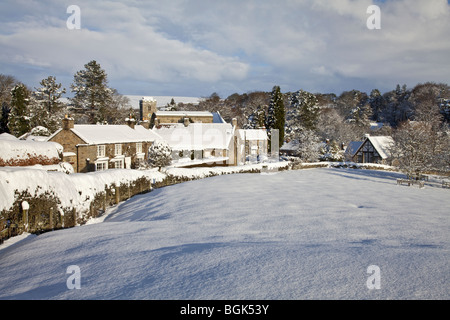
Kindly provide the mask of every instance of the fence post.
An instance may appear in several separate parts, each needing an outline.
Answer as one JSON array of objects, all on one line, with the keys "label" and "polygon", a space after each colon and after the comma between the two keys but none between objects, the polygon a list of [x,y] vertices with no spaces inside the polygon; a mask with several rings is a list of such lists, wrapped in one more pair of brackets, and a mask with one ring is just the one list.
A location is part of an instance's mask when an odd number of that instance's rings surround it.
[{"label": "fence post", "polygon": [[23,201],[21,205],[22,205],[23,213],[23,219],[25,227],[25,231],[28,232],[28,215],[29,205],[27,201]]},{"label": "fence post", "polygon": [[74,207],[72,210],[74,222],[73,226],[77,225],[76,224],[77,216],[76,210]]},{"label": "fence post", "polygon": [[49,229],[53,230],[53,207],[50,207],[49,218],[49,225],[50,223]]},{"label": "fence post", "polygon": [[118,186],[115,186],[115,200],[116,204],[119,204],[120,200],[120,191]]}]

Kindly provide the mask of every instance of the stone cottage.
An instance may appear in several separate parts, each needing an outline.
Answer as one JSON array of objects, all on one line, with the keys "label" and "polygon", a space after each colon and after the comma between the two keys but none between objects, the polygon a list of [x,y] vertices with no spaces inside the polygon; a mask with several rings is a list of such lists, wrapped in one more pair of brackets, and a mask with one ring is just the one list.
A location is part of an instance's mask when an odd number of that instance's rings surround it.
[{"label": "stone cottage", "polygon": [[49,137],[48,141],[57,142],[63,146],[64,151],[63,156],[63,160],[72,164],[76,173],[98,171],[116,168],[125,168],[130,169],[136,167],[140,161],[147,161],[148,149],[154,141],[161,138],[156,133],[140,125],[135,125],[135,119],[127,119],[127,125],[80,125],[74,124],[74,119],[66,116],[63,120],[62,127]]}]

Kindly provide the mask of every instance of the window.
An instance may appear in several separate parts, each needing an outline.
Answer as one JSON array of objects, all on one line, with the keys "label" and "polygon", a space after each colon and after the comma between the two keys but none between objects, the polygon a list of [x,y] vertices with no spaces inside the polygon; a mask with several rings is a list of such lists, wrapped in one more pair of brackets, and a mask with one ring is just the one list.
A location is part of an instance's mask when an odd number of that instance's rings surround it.
[{"label": "window", "polygon": [[123,167],[123,160],[117,160],[119,161],[115,161],[115,169],[123,169],[124,165]]},{"label": "window", "polygon": [[142,143],[136,143],[136,153],[142,153]]},{"label": "window", "polygon": [[98,158],[102,157],[105,157],[105,145],[98,145],[97,148],[97,156]]},{"label": "window", "polygon": [[115,153],[116,157],[118,155],[122,155],[122,145],[120,144],[115,144]]},{"label": "window", "polygon": [[100,161],[102,162],[97,162],[96,165],[96,171],[100,171],[107,170],[108,168],[108,162],[106,161]]}]

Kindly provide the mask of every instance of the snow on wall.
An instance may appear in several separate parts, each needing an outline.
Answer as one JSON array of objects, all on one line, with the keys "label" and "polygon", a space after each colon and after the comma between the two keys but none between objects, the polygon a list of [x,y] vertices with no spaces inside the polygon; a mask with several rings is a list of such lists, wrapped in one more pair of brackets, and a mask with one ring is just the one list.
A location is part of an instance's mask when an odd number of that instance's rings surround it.
[{"label": "snow on wall", "polygon": [[43,142],[22,140],[4,139],[0,139],[0,165],[22,165],[45,164],[54,164],[60,161],[60,155],[63,151],[63,147],[59,144],[55,142]]},{"label": "snow on wall", "polygon": [[[95,195],[105,190],[105,186],[128,184],[142,177],[158,182],[162,181],[170,175],[178,178],[199,179],[214,175],[228,174],[232,173],[247,172],[253,170],[261,170],[263,164],[257,164],[235,167],[191,168],[192,169],[178,168],[170,168],[163,172],[156,171],[158,169],[144,170],[117,169],[86,173],[66,174],[62,172],[51,172],[34,168],[28,168],[6,167],[0,168],[0,211],[4,210],[8,210],[13,206],[15,199],[15,191],[21,192],[27,191],[32,195],[38,196],[48,191],[53,194],[61,200],[60,208],[72,207],[79,211],[88,210],[90,203],[85,199],[93,199]],[[289,166],[287,162],[268,164],[272,168],[280,168]]]},{"label": "snow on wall", "polygon": [[15,168],[11,167],[0,168],[0,210],[9,210],[12,206],[15,200],[15,191],[28,191],[32,195],[39,195],[49,191],[55,194],[61,201],[60,208],[68,207],[72,207],[80,211],[89,209],[89,203],[86,198],[93,199],[96,194],[105,190],[105,185],[110,186],[114,184],[118,185],[123,184],[128,184],[133,181],[143,177],[160,181],[165,177],[162,173],[152,170],[141,171],[120,169],[89,173],[67,174],[60,172],[49,172],[45,170]]}]

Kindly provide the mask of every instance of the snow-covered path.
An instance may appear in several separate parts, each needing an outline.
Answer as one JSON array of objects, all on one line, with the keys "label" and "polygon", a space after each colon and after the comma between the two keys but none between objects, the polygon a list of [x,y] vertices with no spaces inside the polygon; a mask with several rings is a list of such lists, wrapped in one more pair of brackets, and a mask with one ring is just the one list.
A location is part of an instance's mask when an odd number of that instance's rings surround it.
[{"label": "snow-covered path", "polygon": [[[313,169],[281,172],[273,175],[255,174],[228,175],[188,182],[156,190],[148,194],[137,196],[111,209],[104,222],[34,236],[0,250],[0,299],[450,299],[449,265],[450,251],[449,190],[433,187],[420,188],[395,185],[398,173],[347,169]],[[70,265],[79,266],[81,289],[68,290],[67,283],[72,274],[66,272]],[[371,264],[379,267],[381,289],[368,289],[367,280],[375,275],[366,271]]]}]

